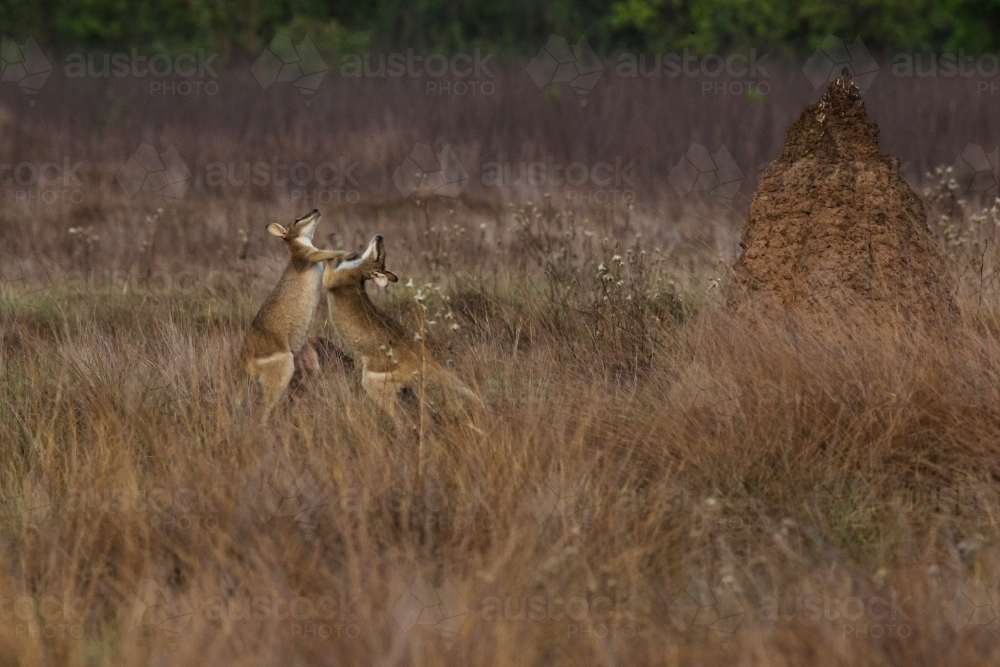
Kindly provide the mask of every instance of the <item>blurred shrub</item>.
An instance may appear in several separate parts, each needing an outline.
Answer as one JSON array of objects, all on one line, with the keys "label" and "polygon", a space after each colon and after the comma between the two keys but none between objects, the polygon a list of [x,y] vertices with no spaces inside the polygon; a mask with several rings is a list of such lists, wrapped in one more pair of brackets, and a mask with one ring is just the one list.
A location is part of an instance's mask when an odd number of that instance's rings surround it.
[{"label": "blurred shrub", "polygon": [[142,4],[117,0],[0,0],[0,33],[24,40],[30,35],[46,47],[57,51],[89,47],[150,47],[166,51],[204,46],[234,58],[255,54],[279,31],[296,36],[309,35],[322,51],[352,51],[374,47],[454,50],[480,46],[512,55],[533,55],[552,33],[574,40],[584,35],[594,49],[607,54],[616,50],[661,50],[688,47],[701,52],[752,47],[799,53],[811,52],[829,33],[850,41],[859,35],[872,50],[904,49],[985,51],[1000,48],[1000,0],[850,0],[834,3],[817,0],[620,0],[607,4],[593,0],[556,0],[541,4],[526,0],[436,0],[363,2],[356,0],[328,3],[317,0],[151,0]]}]

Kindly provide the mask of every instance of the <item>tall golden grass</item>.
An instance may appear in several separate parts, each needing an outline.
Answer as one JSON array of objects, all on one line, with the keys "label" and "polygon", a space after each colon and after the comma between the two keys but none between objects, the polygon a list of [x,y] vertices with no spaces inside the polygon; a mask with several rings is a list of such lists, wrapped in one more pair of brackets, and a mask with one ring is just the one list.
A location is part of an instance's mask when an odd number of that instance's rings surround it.
[{"label": "tall golden grass", "polygon": [[[3,287],[0,297],[0,448],[0,661],[24,665],[182,664],[734,664],[789,665],[990,664],[999,658],[1000,305],[997,292],[996,213],[957,198],[945,180],[929,190],[932,227],[949,250],[959,282],[963,324],[944,337],[890,322],[855,321],[824,329],[734,315],[725,307],[738,221],[711,208],[677,219],[625,206],[571,206],[558,198],[512,192],[510,200],[412,198],[330,208],[317,236],[352,249],[381,232],[400,283],[377,295],[380,304],[416,332],[419,294],[426,308],[430,351],[475,387],[488,408],[474,428],[429,426],[422,466],[415,433],[396,424],[365,398],[355,374],[334,368],[296,390],[264,429],[241,415],[236,357],[247,324],[283,266],[283,248],[267,242],[262,226],[302,213],[288,193],[193,193],[178,204],[143,194],[128,199],[113,181],[116,166],[103,158],[89,160],[83,203],[7,202],[0,211]],[[96,129],[75,148],[71,136],[41,123],[18,126],[4,150],[40,155],[56,146],[107,156]],[[320,313],[313,333],[335,339]]]}]

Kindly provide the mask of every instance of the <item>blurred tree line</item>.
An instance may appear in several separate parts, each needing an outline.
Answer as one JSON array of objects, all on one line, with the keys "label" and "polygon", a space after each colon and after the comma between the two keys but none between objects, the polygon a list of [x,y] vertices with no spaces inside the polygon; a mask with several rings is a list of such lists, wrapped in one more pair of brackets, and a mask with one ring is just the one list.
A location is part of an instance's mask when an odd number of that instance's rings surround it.
[{"label": "blurred tree line", "polygon": [[322,52],[363,51],[376,48],[454,51],[480,47],[511,56],[534,54],[552,33],[574,42],[584,35],[596,52],[608,55],[620,51],[692,49],[703,53],[755,47],[786,55],[810,53],[829,33],[850,41],[859,35],[874,53],[901,50],[994,51],[1000,48],[1000,0],[633,0],[366,0],[179,0],[0,0],[0,33],[22,40],[30,36],[51,51],[62,52],[84,48],[138,48],[168,52],[201,47],[235,58],[256,54],[276,34],[286,34],[295,39],[308,35]]}]

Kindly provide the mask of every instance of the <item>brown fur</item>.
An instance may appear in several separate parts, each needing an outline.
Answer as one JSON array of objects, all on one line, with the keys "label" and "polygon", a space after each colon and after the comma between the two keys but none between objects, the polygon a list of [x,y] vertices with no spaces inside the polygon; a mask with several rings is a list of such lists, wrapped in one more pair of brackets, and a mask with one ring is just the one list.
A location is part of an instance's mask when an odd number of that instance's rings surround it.
[{"label": "brown fur", "polygon": [[278,283],[265,300],[253,321],[246,336],[241,357],[248,376],[262,387],[264,395],[264,409],[262,420],[266,419],[285,391],[294,373],[294,354],[300,350],[306,341],[308,330],[320,298],[322,267],[321,262],[344,257],[344,252],[318,249],[312,245],[312,237],[321,214],[316,210],[295,221],[288,229],[273,223],[267,227],[270,234],[284,238],[291,254],[290,260]]},{"label": "brown fur", "polygon": [[385,269],[385,254],[382,236],[375,236],[364,254],[339,262],[327,262],[323,274],[323,287],[326,292],[330,318],[351,355],[362,364],[362,385],[368,395],[391,414],[395,414],[400,403],[413,403],[421,394],[421,371],[425,370],[423,389],[426,407],[438,417],[467,412],[469,408],[482,408],[482,402],[457,376],[433,359],[423,358],[421,347],[401,325],[373,304],[364,288],[367,280],[374,279],[384,285],[396,281],[396,277]]},{"label": "brown fur", "polygon": [[294,373],[290,383],[292,393],[311,380],[329,372],[340,374],[345,374],[353,370],[353,360],[328,339],[319,337],[309,339],[299,352],[294,355]]}]

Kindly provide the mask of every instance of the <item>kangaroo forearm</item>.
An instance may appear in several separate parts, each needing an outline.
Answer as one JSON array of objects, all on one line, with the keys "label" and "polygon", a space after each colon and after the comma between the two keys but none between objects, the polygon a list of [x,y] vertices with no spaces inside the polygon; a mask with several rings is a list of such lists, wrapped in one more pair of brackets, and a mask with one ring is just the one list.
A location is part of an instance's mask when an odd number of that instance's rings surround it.
[{"label": "kangaroo forearm", "polygon": [[306,256],[308,260],[315,263],[337,259],[347,256],[347,252],[336,250],[323,250],[315,249],[309,251]]}]

